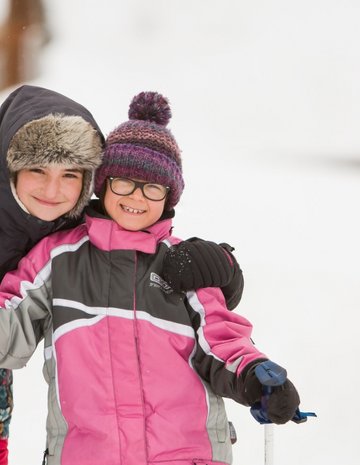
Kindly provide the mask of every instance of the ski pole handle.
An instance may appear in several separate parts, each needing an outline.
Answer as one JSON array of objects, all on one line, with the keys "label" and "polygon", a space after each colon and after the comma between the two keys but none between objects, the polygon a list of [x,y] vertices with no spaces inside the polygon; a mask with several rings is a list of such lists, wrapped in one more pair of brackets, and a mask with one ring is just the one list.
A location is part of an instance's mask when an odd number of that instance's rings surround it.
[{"label": "ski pole handle", "polygon": [[267,416],[268,408],[268,403],[270,395],[274,386],[282,385],[286,381],[287,373],[285,369],[271,361],[265,361],[255,367],[255,374],[262,385],[262,392],[261,401],[254,404],[250,409],[251,413],[255,419],[257,421],[261,424],[267,424],[272,423]]},{"label": "ski pole handle", "polygon": [[[256,403],[251,407],[250,411],[254,418],[261,424],[268,424],[272,423],[268,416],[268,401],[274,387],[279,386],[285,383],[287,377],[287,373],[285,369],[273,362],[268,360],[259,364],[255,368],[255,374],[262,385],[262,392],[261,401]],[[316,417],[315,412],[302,412],[297,408],[293,417],[292,421],[296,423],[302,423],[307,421],[307,417],[312,416]]]}]

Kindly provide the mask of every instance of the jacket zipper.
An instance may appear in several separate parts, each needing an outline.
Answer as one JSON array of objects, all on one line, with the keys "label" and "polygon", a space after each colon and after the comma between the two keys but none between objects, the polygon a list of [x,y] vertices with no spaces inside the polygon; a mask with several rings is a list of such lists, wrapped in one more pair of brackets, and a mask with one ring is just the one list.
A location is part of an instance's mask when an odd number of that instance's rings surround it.
[{"label": "jacket zipper", "polygon": [[136,279],[137,275],[138,255],[137,251],[134,251],[135,256],[134,259],[134,271],[133,294],[133,301],[134,323],[134,334],[136,355],[138,368],[138,375],[140,387],[142,405],[143,415],[143,433],[144,441],[146,448],[146,460],[148,463],[148,447],[146,434],[145,423],[145,419],[146,417],[145,412],[145,408],[144,393],[142,375],[141,370],[140,355],[139,342],[137,322],[136,299]]}]

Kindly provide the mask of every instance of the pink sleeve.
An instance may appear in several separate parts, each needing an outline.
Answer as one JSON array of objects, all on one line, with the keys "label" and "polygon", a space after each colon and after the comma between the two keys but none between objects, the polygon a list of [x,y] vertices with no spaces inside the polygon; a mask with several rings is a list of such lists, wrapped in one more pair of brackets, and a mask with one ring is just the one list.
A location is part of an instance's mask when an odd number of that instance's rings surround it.
[{"label": "pink sleeve", "polygon": [[207,352],[225,363],[225,367],[233,371],[236,366],[236,373],[239,375],[247,364],[259,358],[267,358],[267,356],[256,348],[251,337],[253,328],[251,323],[244,317],[234,312],[229,312],[226,306],[222,292],[217,288],[205,288],[193,293],[192,297],[190,298],[192,307],[199,313],[200,317],[201,325],[198,331],[199,337],[199,343],[203,345]]}]

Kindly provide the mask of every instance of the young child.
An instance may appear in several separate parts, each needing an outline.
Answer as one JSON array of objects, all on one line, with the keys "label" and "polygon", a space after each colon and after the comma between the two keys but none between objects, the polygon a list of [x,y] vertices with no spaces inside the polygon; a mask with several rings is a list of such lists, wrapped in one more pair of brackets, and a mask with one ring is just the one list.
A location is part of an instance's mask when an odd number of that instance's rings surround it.
[{"label": "young child", "polygon": [[[197,291],[175,292],[163,278],[163,261],[168,248],[180,241],[171,235],[174,210],[184,188],[179,147],[166,126],[171,115],[167,100],[157,93],[141,93],[132,102],[129,112],[130,120],[116,128],[107,138],[102,163],[96,174],[95,191],[99,198],[87,209],[86,222],[73,230],[58,232],[42,240],[20,261],[18,269],[4,276],[0,291],[0,367],[19,368],[26,364],[41,339],[45,340],[45,376],[49,386],[47,432],[47,459],[49,465],[130,465],[163,464],[173,462],[177,465],[224,465],[232,462],[228,424],[221,396],[250,406],[261,398],[261,386],[254,374],[254,367],[268,358],[251,343],[251,325],[247,320],[227,310],[222,293],[217,288],[205,288]],[[283,423],[291,419],[300,401],[293,384],[289,380],[270,395],[268,417],[276,423]]]},{"label": "young child", "polygon": [[[0,108],[0,188],[1,192],[0,215],[0,281],[6,272],[16,268],[19,261],[38,241],[50,233],[75,226],[83,221],[83,209],[92,195],[94,169],[99,165],[103,136],[95,120],[86,108],[74,101],[54,91],[35,86],[24,85],[11,93]],[[164,267],[169,278],[177,289],[186,290],[198,287],[202,284],[221,286],[227,301],[228,308],[234,308],[240,300],[243,284],[242,272],[233,256],[231,263],[225,256],[222,248],[212,243],[198,239],[179,243],[178,250],[172,250]],[[0,465],[8,465],[8,438],[12,407],[12,371],[0,368]],[[180,276],[174,265],[185,253],[193,261],[187,264],[186,273]],[[199,250],[206,252],[206,260],[199,263],[196,259]]]}]

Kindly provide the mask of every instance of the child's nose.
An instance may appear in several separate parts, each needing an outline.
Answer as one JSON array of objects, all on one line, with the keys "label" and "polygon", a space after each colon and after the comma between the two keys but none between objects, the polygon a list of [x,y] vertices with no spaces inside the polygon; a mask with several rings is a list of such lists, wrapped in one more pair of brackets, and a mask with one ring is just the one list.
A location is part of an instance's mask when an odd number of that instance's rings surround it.
[{"label": "child's nose", "polygon": [[59,184],[58,180],[53,179],[49,179],[45,182],[44,189],[44,193],[47,198],[50,199],[54,198],[58,195],[59,191]]}]

